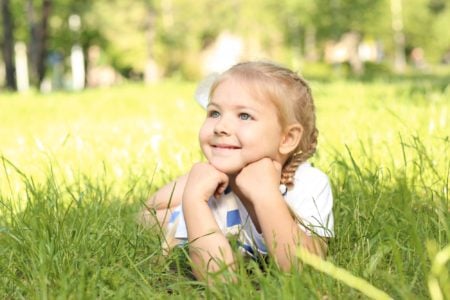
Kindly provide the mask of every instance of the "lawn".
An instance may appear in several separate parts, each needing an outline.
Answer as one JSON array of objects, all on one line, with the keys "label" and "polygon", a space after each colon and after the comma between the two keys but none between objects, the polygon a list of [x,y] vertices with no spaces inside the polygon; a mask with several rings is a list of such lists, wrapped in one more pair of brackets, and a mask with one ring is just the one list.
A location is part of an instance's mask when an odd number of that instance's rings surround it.
[{"label": "lawn", "polygon": [[231,284],[221,283],[208,287],[193,280],[190,274],[184,249],[179,249],[164,259],[161,255],[159,228],[144,228],[135,222],[135,214],[154,190],[188,170],[191,163],[202,159],[197,140],[197,132],[205,113],[193,98],[195,83],[168,81],[152,86],[132,84],[77,93],[27,94],[0,94],[0,142],[0,295],[7,299],[90,299],[117,298],[122,299],[177,298],[352,299],[371,297],[371,287],[396,299],[450,298],[449,270],[450,242],[449,193],[450,167],[450,98],[449,77],[422,76],[414,78],[395,78],[370,81],[311,81],[315,98],[319,131],[319,148],[312,162],[329,175],[333,188],[336,239],[331,240],[327,264],[306,259],[303,272],[283,274],[270,262],[263,273],[254,262],[242,263],[238,273],[238,282]]}]

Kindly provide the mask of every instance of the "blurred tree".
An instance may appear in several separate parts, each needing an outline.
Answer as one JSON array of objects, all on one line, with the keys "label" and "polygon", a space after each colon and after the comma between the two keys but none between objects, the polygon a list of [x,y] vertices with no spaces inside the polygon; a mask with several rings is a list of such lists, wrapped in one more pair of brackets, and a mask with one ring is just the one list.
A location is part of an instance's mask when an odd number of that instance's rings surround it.
[{"label": "blurred tree", "polygon": [[[92,3],[92,7],[85,15],[85,28],[96,28],[99,34],[104,40],[99,40],[100,46],[109,58],[106,62],[113,65],[116,69],[120,70],[122,74],[128,77],[138,74],[143,74],[145,67],[145,63],[148,56],[146,35],[146,28],[148,25],[148,10],[146,1],[140,0],[130,2],[125,0],[99,0]],[[92,44],[96,44],[96,40],[92,40]]]},{"label": "blurred tree", "polygon": [[418,47],[422,48],[427,59],[431,62],[436,63],[440,61],[444,53],[450,51],[450,26],[450,1],[446,0],[411,0],[404,8],[404,20],[406,47],[410,50]]},{"label": "blurred tree", "polygon": [[285,45],[284,40],[284,29],[277,13],[280,8],[280,2],[275,0],[257,1],[259,0],[250,0],[246,1],[236,1],[239,5],[236,5],[237,19],[234,25],[234,31],[243,36],[247,43],[249,50],[248,56],[252,57],[282,57],[284,53],[283,49]]},{"label": "blurred tree", "polygon": [[44,78],[46,69],[46,59],[48,51],[48,46],[47,44],[49,36],[48,27],[48,23],[50,16],[52,5],[52,0],[43,0],[38,2],[31,0],[27,0],[26,5],[26,12],[29,30],[28,57],[29,55],[31,82],[39,88]]},{"label": "blurred tree", "polygon": [[379,20],[386,20],[383,16],[385,3],[385,0],[318,0],[313,2],[305,0],[282,0],[282,13],[284,17],[284,21],[295,23],[302,28],[303,35],[306,33],[308,27],[314,27],[319,40],[323,41],[329,39],[339,39],[343,33],[354,32],[372,34],[380,32]]},{"label": "blurred tree", "polygon": [[[366,0],[319,0],[315,1],[299,0],[285,0],[280,2],[279,18],[284,25],[280,28],[285,28],[286,36],[286,40],[289,44],[294,43],[300,44],[303,39],[303,48],[306,57],[310,56],[315,57],[315,40],[319,43],[329,40],[338,40],[344,33],[355,32],[361,35],[375,36],[386,35],[390,28],[384,24],[388,19],[383,16],[386,11],[385,7],[386,3],[384,0],[376,0],[372,1]],[[299,36],[303,36],[302,40]]]},{"label": "blurred tree", "polygon": [[357,46],[358,40],[362,40],[366,36],[379,36],[387,32],[380,30],[381,26],[376,22],[384,18],[382,12],[384,4],[384,0],[376,0],[372,1],[364,0],[334,0],[330,1],[326,0],[309,1],[303,0],[285,0],[280,2],[281,3],[279,19],[284,23],[285,35],[287,45],[293,48],[297,56],[303,53],[303,58],[308,61],[314,61],[318,60],[320,56],[318,52],[319,48],[324,49],[324,43],[331,41],[338,42],[344,35],[351,36],[347,33],[352,33],[353,40],[358,39],[352,43],[353,47],[351,52],[350,59],[351,65],[354,72],[358,73],[362,73],[362,63],[359,58],[357,51]]},{"label": "blurred tree", "polygon": [[403,9],[402,0],[390,0],[391,7],[392,27],[394,38],[394,44],[395,48],[394,55],[394,70],[399,73],[404,73],[406,65],[405,52],[405,41],[403,19]]},{"label": "blurred tree", "polygon": [[[160,76],[180,76],[191,80],[199,77],[201,53],[211,45],[221,33],[227,31],[239,36],[245,41],[246,57],[256,59],[269,57],[285,63],[301,63],[302,59],[314,61],[321,58],[321,51],[329,40],[340,40],[344,33],[352,32],[361,38],[380,41],[387,55],[393,59],[395,50],[391,16],[391,2],[402,3],[402,0],[246,0],[217,1],[213,0],[131,0],[14,0],[1,0],[3,5],[9,4],[9,11],[2,8],[3,18],[3,51],[14,43],[10,40],[28,41],[29,61],[34,84],[39,85],[45,75],[47,54],[57,53],[60,57],[69,57],[72,45],[76,42],[81,45],[86,53],[90,46],[95,45],[102,49],[102,62],[111,65],[124,76],[152,80]],[[403,24],[404,46],[407,51],[420,46],[431,61],[436,62],[450,49],[450,6],[448,0],[411,0],[403,8],[402,18]],[[70,31],[67,20],[72,13],[81,17],[81,30],[77,32]],[[4,60],[8,60],[8,54],[3,53]]]},{"label": "blurred tree", "polygon": [[14,59],[14,26],[12,14],[9,0],[1,0],[2,19],[3,31],[3,41],[1,42],[2,48],[2,54],[5,66],[6,82],[6,86],[8,89],[15,90],[16,88],[15,76]]},{"label": "blurred tree", "polygon": [[[89,21],[93,7],[93,1],[85,0],[54,0],[53,13],[50,19],[50,31],[51,39],[49,42],[49,57],[48,61],[52,64],[52,68],[48,70],[47,75],[52,77],[52,82],[55,88],[74,84],[67,81],[67,77],[60,78],[64,73],[67,74],[67,70],[72,67],[68,60],[63,59],[71,56],[73,45],[79,45],[83,49],[85,67],[80,69],[86,70],[85,78],[91,78],[88,73],[93,69],[89,67],[89,49],[94,45],[103,48],[109,43],[105,37],[96,26]],[[78,26],[70,26],[70,19],[75,20],[79,20]]]},{"label": "blurred tree", "polygon": [[123,75],[129,76],[131,71],[140,78],[149,72],[156,72],[160,75],[179,75],[186,78],[198,78],[199,56],[200,51],[216,38],[223,29],[232,27],[233,13],[233,2],[220,2],[209,0],[199,0],[194,3],[187,0],[139,0],[132,3],[124,0],[116,0],[112,1],[98,0],[94,4],[86,16],[87,27],[96,28],[108,43],[103,44],[103,49],[110,58],[110,63],[120,70]]},{"label": "blurred tree", "polygon": [[159,78],[159,68],[155,60],[154,48],[156,33],[156,26],[157,12],[154,1],[150,0],[145,1],[146,7],[146,19],[144,23],[144,29],[146,33],[147,43],[147,59],[144,72],[144,81],[147,83],[151,83],[157,81]]},{"label": "blurred tree", "polygon": [[315,61],[319,59],[319,56],[317,52],[317,30],[320,26],[315,21],[319,15],[319,12],[317,2],[313,1],[284,0],[280,2],[279,14],[279,19],[282,20],[282,28],[284,27],[285,40],[288,46],[292,47],[293,51],[294,60],[302,60],[303,58],[309,61]]}]

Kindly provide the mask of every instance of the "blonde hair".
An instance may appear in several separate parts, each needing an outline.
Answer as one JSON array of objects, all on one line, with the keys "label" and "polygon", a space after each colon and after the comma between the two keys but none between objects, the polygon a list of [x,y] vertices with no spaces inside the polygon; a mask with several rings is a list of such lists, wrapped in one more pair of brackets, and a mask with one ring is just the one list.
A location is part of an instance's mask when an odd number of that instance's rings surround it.
[{"label": "blonde hair", "polygon": [[318,130],[316,126],[315,108],[311,90],[307,82],[296,73],[286,68],[270,62],[245,62],[235,65],[219,76],[212,86],[210,92],[210,98],[219,84],[231,77],[246,81],[249,89],[256,97],[260,97],[271,100],[278,109],[277,113],[280,123],[283,128],[294,123],[299,123],[303,129],[301,140],[295,150],[291,152],[283,167],[281,179],[281,183],[287,186],[292,186],[294,182],[294,174],[299,165],[314,154],[317,146]]}]

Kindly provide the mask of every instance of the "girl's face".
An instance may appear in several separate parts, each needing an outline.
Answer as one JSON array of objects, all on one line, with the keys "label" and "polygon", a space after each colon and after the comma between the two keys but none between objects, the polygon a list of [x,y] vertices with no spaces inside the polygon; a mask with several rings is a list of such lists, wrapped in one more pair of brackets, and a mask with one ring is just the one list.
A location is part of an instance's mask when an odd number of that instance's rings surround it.
[{"label": "girl's face", "polygon": [[279,146],[283,137],[283,132],[276,113],[277,108],[270,100],[257,98],[241,83],[235,79],[228,78],[217,86],[207,107],[207,116],[199,132],[199,139],[202,150],[209,162],[217,169],[229,175],[237,174],[248,164],[266,157],[282,162]]}]

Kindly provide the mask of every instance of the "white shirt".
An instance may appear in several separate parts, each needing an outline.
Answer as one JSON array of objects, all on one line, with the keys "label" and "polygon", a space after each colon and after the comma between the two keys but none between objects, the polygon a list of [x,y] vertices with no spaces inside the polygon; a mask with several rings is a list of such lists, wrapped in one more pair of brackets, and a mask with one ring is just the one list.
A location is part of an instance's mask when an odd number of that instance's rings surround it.
[{"label": "white shirt", "polygon": [[[284,198],[293,215],[297,217],[300,228],[308,234],[314,233],[323,237],[334,237],[333,199],[332,192],[328,177],[323,172],[316,168],[312,167],[310,163],[306,162],[300,165],[296,171],[294,177],[294,186],[284,194]],[[241,247],[249,254],[253,256],[256,250],[262,254],[267,254],[265,242],[261,234],[256,229],[244,206],[235,194],[228,190],[219,200],[211,197],[208,203],[219,227],[225,235],[237,235]],[[187,240],[187,232],[181,205],[173,210],[168,227],[177,227],[167,230],[174,234],[174,238],[182,240]]]}]

